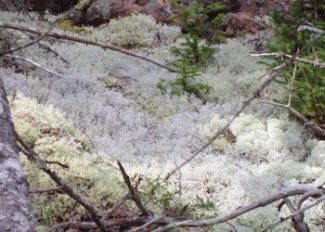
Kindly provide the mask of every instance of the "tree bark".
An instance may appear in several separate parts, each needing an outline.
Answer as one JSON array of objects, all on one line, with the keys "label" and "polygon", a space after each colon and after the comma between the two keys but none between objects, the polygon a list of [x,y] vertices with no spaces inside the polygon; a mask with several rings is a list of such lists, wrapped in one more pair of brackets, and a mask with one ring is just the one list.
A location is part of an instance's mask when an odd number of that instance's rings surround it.
[{"label": "tree bark", "polygon": [[19,162],[18,149],[12,121],[3,82],[0,76],[0,232],[30,232],[34,231],[34,219],[32,211],[31,202],[29,197],[24,174]]}]

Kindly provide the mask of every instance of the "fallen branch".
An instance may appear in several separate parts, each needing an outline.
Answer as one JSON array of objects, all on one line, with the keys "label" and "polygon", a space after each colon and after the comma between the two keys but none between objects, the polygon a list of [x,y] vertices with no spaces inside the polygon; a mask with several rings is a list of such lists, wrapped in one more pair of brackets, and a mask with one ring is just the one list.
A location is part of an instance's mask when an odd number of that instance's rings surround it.
[{"label": "fallen branch", "polygon": [[39,68],[44,71],[50,74],[58,77],[61,78],[64,76],[60,74],[45,67],[44,67],[38,63],[27,58],[21,56],[15,55],[6,55],[6,57],[17,59],[20,59],[31,64],[36,67]]},{"label": "fallen branch", "polygon": [[62,187],[62,191],[64,192],[73,199],[85,208],[90,214],[92,219],[95,223],[101,232],[106,232],[104,225],[103,225],[98,217],[98,214],[94,207],[89,204],[82,199],[83,198],[76,193],[75,193],[73,189],[63,180],[53,171],[49,169],[45,161],[41,159],[39,155],[32,149],[27,145],[25,143],[20,136],[16,133],[16,135],[17,141],[20,146],[21,151],[29,158],[35,162],[38,168],[47,174],[58,186]]},{"label": "fallen branch", "polygon": [[325,195],[323,195],[323,196],[319,198],[311,204],[289,215],[285,217],[281,218],[276,222],[272,224],[271,224],[260,231],[258,232],[264,232],[275,227],[284,222],[305,211],[319,204],[323,201],[325,201]]},{"label": "fallen branch", "polygon": [[[55,32],[46,32],[48,33],[44,33],[43,38],[46,37],[50,37],[58,39],[63,40],[71,41],[83,44],[99,47],[105,50],[110,50],[114,51],[130,56],[134,57],[153,64],[157,66],[167,70],[171,72],[175,72],[177,71],[165,65],[159,63],[153,60],[148,58],[128,51],[122,48],[121,48],[111,45],[104,44],[93,41],[78,37],[72,36],[70,36],[66,34]],[[0,23],[0,28],[6,28],[21,31],[37,34],[41,33],[40,31],[32,28],[21,26],[4,23]],[[40,39],[37,41],[34,42],[37,43]]]},{"label": "fallen branch", "polygon": [[54,164],[66,169],[70,168],[69,167],[69,165],[61,163],[62,162],[56,161],[50,161],[46,160],[45,162],[48,164]]},{"label": "fallen branch", "polygon": [[130,179],[121,163],[121,162],[118,161],[118,165],[122,174],[124,181],[126,184],[129,190],[131,197],[131,198],[135,203],[139,209],[140,209],[144,216],[151,216],[153,215],[150,211],[146,209],[142,203],[140,198],[138,195],[137,191],[132,185]]},{"label": "fallen branch", "polygon": [[48,189],[41,189],[29,191],[29,194],[36,194],[49,193],[58,192],[62,192],[62,187],[60,186],[61,187],[56,187]]},{"label": "fallen branch", "polygon": [[163,217],[154,217],[154,218],[150,220],[146,223],[145,224],[130,231],[131,232],[146,231],[146,228],[153,224],[162,218]]},{"label": "fallen branch", "polygon": [[[106,228],[107,227],[120,226],[124,228],[128,228],[137,226],[141,226],[147,223],[153,219],[152,217],[137,217],[135,218],[120,218],[102,221],[102,222]],[[51,227],[50,231],[53,231],[58,228],[67,228],[85,230],[93,230],[98,228],[95,222],[65,222],[65,223],[61,223]],[[161,225],[166,224],[164,220],[163,219],[159,219],[154,222],[156,224]]]},{"label": "fallen branch", "polygon": [[53,28],[54,26],[54,24],[52,24],[49,29],[45,32],[41,33],[39,32],[35,34],[40,34],[40,36],[36,39],[24,45],[18,46],[17,48],[11,49],[8,50],[0,53],[0,57],[5,55],[11,53],[24,49],[33,45],[39,42],[47,36]]},{"label": "fallen branch", "polygon": [[183,227],[200,227],[205,226],[214,225],[226,222],[258,208],[260,208],[268,205],[279,200],[292,196],[298,195],[302,195],[310,191],[316,190],[306,186],[299,186],[287,190],[283,190],[272,194],[266,197],[247,206],[241,207],[237,209],[228,215],[215,217],[216,218],[197,220],[188,220],[171,223],[165,226],[158,228],[152,232],[160,232],[167,231],[171,229]]},{"label": "fallen branch", "polygon": [[[288,54],[282,53],[258,53],[256,54],[251,54],[251,56],[256,57],[284,57],[288,59],[292,59],[293,57],[293,56]],[[325,68],[325,63],[320,63],[319,61],[315,60],[314,61],[302,58],[295,57],[294,60],[303,63],[313,65],[314,67],[321,68]]]},{"label": "fallen branch", "polygon": [[128,194],[127,194],[123,197],[117,202],[113,205],[109,211],[105,213],[104,217],[106,218],[110,218],[114,213],[117,209],[118,209],[127,201],[131,199],[130,195]]},{"label": "fallen branch", "polygon": [[291,114],[304,123],[304,125],[312,129],[316,134],[322,138],[325,138],[325,130],[318,126],[313,123],[300,113],[296,110],[290,106],[283,104],[275,102],[263,100],[259,100],[260,103],[273,105],[274,106],[283,108],[289,111]]}]

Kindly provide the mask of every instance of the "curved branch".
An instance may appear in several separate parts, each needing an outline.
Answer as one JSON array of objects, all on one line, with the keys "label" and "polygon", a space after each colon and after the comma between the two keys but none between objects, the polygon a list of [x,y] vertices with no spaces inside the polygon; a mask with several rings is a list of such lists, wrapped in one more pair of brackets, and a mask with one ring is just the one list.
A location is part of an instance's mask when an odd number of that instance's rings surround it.
[{"label": "curved branch", "polygon": [[[58,39],[63,40],[71,41],[83,44],[99,47],[105,50],[110,50],[118,52],[126,55],[131,56],[150,63],[167,70],[171,72],[176,72],[176,70],[169,67],[158,62],[148,58],[128,51],[122,48],[121,48],[111,45],[104,44],[93,41],[78,37],[74,36],[70,36],[66,34],[55,32],[49,32],[42,35],[45,37],[50,37]],[[34,34],[39,34],[40,32],[41,31],[32,28],[21,26],[4,23],[0,23],[0,28],[5,28],[22,31],[27,32]],[[34,41],[35,44],[39,41]]]},{"label": "curved branch", "polygon": [[272,194],[266,197],[247,206],[241,207],[229,214],[224,216],[221,216],[209,219],[197,220],[198,221],[193,220],[189,220],[172,223],[166,226],[160,227],[152,232],[161,232],[169,230],[174,228],[187,227],[199,227],[213,225],[222,223],[238,217],[242,215],[258,208],[266,206],[272,203],[290,196],[301,195],[314,190],[309,188],[305,186],[298,186],[298,187],[287,190],[280,191]]}]

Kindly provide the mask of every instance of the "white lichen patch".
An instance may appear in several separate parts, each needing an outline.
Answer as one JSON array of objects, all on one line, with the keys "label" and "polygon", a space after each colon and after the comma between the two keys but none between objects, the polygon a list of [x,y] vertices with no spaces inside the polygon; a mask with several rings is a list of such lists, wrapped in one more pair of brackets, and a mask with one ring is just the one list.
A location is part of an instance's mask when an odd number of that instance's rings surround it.
[{"label": "white lichen patch", "polygon": [[130,48],[153,47],[162,44],[168,44],[172,42],[181,33],[178,27],[168,26],[157,23],[153,17],[149,15],[137,14],[132,14],[125,17],[115,19],[111,19],[109,23],[101,26],[98,28],[86,28],[91,33],[91,37],[98,41],[110,43],[120,47]]},{"label": "white lichen patch", "polygon": [[[88,192],[87,200],[100,208],[99,198],[113,200],[125,193],[125,189],[108,163],[117,160],[122,161],[128,173],[152,180],[163,177],[172,169],[188,158],[232,118],[241,105],[264,80],[261,76],[267,70],[249,55],[249,49],[236,39],[219,46],[215,58],[198,80],[214,87],[206,104],[192,96],[171,97],[160,93],[155,86],[160,79],[174,80],[176,75],[140,60],[119,53],[81,44],[42,40],[65,59],[68,63],[35,45],[23,50],[20,54],[62,74],[63,78],[56,78],[38,70],[18,73],[12,68],[0,68],[0,75],[9,94],[18,93],[11,105],[17,131],[46,158],[60,161],[69,165],[69,172],[55,165],[50,165],[83,193]],[[248,204],[292,183],[312,181],[315,185],[325,183],[324,142],[310,139],[303,126],[287,117],[287,112],[254,102],[237,118],[229,129],[235,138],[227,135],[218,139],[216,144],[200,154],[171,178],[168,186],[162,188],[162,195],[173,196],[180,205],[190,203],[198,205],[191,211],[193,218],[225,214],[241,206]],[[174,59],[167,50],[171,41],[164,42],[178,33],[179,29],[157,24],[149,16],[133,15],[123,19],[118,19],[100,28],[88,28],[91,32],[67,32],[78,36],[87,35],[87,39],[110,42],[111,26],[121,39],[116,39],[116,44],[133,44],[141,55],[154,59],[162,63]],[[270,222],[276,221],[279,215],[274,205],[245,216],[233,224],[243,231],[257,231]],[[46,220],[51,222],[60,215],[72,216],[63,209],[72,209],[73,203],[61,195],[50,205],[46,198],[40,197],[37,209]],[[22,161],[32,187],[53,187],[53,183],[26,160]],[[5,13],[0,15],[2,22],[15,22],[36,27],[47,24],[10,13]],[[320,231],[317,222],[325,212],[323,208],[306,211],[306,221],[314,231]],[[110,88],[103,84],[103,77],[130,78],[127,84],[121,82],[122,89]],[[281,97],[279,87],[272,85],[268,90],[268,94]],[[150,207],[161,213],[163,198],[158,204],[150,203]],[[290,223],[283,223],[282,227],[277,227],[278,231],[289,231]],[[210,202],[214,203],[214,208],[201,207]],[[89,137],[100,155],[93,151]],[[223,228],[216,227],[216,231],[227,231]],[[81,208],[73,208],[80,214]],[[176,193],[181,185],[181,194]],[[158,31],[161,41],[157,40]],[[79,131],[84,131],[88,137]],[[144,189],[149,186],[140,186]]]}]

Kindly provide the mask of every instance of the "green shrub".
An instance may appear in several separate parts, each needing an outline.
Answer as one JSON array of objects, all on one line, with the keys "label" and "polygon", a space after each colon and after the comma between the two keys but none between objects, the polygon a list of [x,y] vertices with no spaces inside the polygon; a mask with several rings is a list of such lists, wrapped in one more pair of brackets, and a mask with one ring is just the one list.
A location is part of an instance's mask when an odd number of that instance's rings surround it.
[{"label": "green shrub", "polygon": [[218,2],[212,3],[208,3],[203,0],[198,0],[194,3],[191,3],[189,6],[185,7],[173,0],[172,3],[174,7],[179,11],[175,18],[176,21],[185,33],[189,33],[190,35],[198,37],[207,39],[213,42],[221,42],[223,39],[223,33],[222,29],[224,20],[224,15],[222,12],[225,7],[222,3]]},{"label": "green shrub", "polygon": [[[307,31],[297,32],[298,25],[310,24],[320,29],[325,29],[325,3],[320,0],[312,1],[296,0],[293,4],[290,10],[287,14],[281,13],[274,11],[272,15],[272,19],[274,26],[275,40],[268,44],[268,50],[271,52],[280,52],[288,54],[293,54],[299,49],[301,49],[313,39],[316,35]],[[294,83],[295,90],[292,97],[292,107],[293,107],[315,123],[325,124],[325,69],[317,68],[312,65],[297,62],[297,70]],[[312,60],[316,59],[323,64],[325,60],[325,37],[323,36],[307,47],[298,57]],[[295,64],[291,64],[283,73],[283,77],[289,90],[293,71]],[[276,66],[283,62],[283,58],[274,58],[273,66]]]}]

